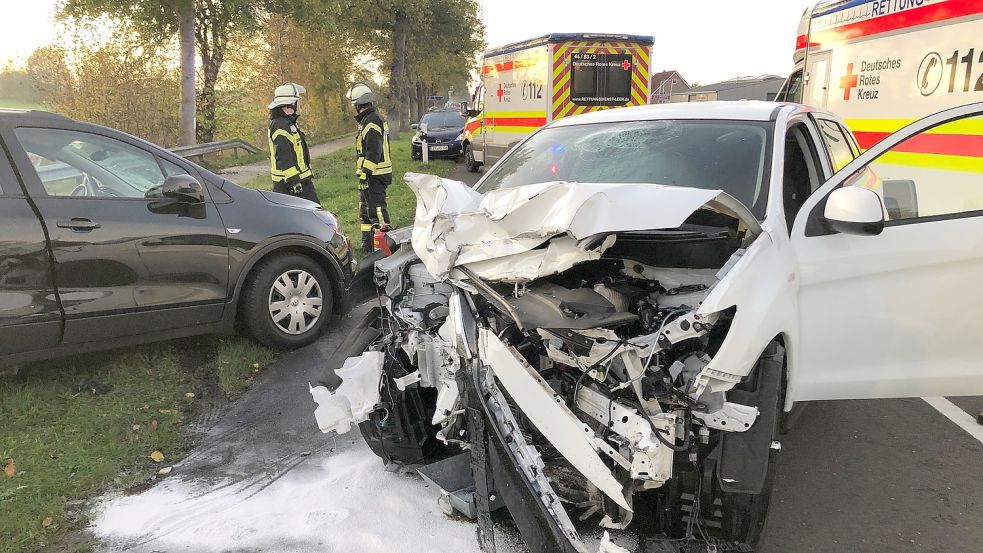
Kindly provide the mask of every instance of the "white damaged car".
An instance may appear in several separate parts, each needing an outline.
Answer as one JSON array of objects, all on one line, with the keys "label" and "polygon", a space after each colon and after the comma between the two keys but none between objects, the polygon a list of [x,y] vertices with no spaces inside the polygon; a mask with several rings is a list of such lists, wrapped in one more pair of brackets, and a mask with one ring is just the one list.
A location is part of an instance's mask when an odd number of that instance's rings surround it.
[{"label": "white damaged car", "polygon": [[[652,106],[604,111],[560,120],[529,136],[487,173],[475,188],[433,176],[407,175],[418,202],[413,228],[394,233],[393,255],[378,253],[364,263],[352,295],[372,305],[312,390],[322,431],[346,432],[356,423],[371,448],[387,462],[423,466],[420,472],[434,479],[455,473],[451,505],[477,520],[483,551],[495,550],[490,511],[506,506],[531,551],[596,552],[582,537],[597,528],[635,531],[645,537],[645,551],[750,550],[763,528],[780,440],[797,405],[810,400],[983,394],[983,291],[983,154],[976,142],[939,139],[983,128],[983,103],[950,110],[909,125],[861,155],[844,123],[830,114],[791,104],[734,102]],[[601,552],[624,552],[605,532],[599,546]]]}]

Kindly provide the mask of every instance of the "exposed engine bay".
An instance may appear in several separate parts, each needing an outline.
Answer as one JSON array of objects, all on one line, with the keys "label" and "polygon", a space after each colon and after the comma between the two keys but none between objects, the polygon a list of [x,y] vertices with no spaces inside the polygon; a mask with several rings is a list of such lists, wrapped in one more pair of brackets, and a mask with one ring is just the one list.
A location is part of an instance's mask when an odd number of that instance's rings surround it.
[{"label": "exposed engine bay", "polygon": [[[769,490],[768,461],[778,447],[774,439],[780,402],[780,364],[761,362],[748,377],[717,370],[712,363],[732,324],[737,307],[711,312],[700,310],[706,298],[740,260],[760,229],[728,208],[727,198],[718,191],[656,187],[623,191],[616,185],[596,187],[557,182],[534,191],[500,190],[481,197],[461,183],[414,174],[406,178],[419,200],[412,240],[399,240],[393,255],[375,260],[370,277],[372,307],[329,365],[320,386],[312,387],[320,429],[345,433],[356,422],[372,450],[388,463],[426,465],[465,454],[473,481],[473,510],[483,551],[495,551],[489,511],[504,502],[528,546],[535,551],[592,552],[580,535],[591,527],[634,531],[654,541],[645,551],[749,551],[763,523]],[[616,223],[604,216],[604,203],[614,204],[622,191],[674,215]],[[553,211],[531,223],[516,217],[548,203]],[[604,533],[600,552],[625,552]]]}]

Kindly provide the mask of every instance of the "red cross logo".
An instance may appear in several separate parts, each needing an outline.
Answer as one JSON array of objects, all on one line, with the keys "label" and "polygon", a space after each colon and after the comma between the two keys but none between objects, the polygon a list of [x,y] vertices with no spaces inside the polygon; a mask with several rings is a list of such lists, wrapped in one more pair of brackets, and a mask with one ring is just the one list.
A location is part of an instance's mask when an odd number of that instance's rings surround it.
[{"label": "red cross logo", "polygon": [[849,100],[851,95],[852,89],[858,85],[858,75],[853,73],[854,67],[854,63],[849,63],[847,69],[847,74],[841,77],[839,87],[845,90],[843,100]]},{"label": "red cross logo", "polygon": [[504,94],[503,88],[501,83],[500,83],[497,90],[496,95],[498,98],[499,102],[501,102]]},{"label": "red cross logo", "polygon": [[631,66],[631,64],[629,60],[624,60],[621,65],[622,69],[626,71],[630,70]]}]

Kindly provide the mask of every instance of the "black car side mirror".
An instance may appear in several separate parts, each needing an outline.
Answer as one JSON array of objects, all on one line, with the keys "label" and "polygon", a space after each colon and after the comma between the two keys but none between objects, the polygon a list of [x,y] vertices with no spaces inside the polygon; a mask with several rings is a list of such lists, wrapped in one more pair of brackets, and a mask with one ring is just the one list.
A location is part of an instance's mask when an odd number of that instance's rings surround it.
[{"label": "black car side mirror", "polygon": [[202,185],[193,177],[189,175],[173,175],[166,178],[161,187],[160,195],[166,198],[172,199],[184,203],[195,204],[204,202],[204,194]]}]

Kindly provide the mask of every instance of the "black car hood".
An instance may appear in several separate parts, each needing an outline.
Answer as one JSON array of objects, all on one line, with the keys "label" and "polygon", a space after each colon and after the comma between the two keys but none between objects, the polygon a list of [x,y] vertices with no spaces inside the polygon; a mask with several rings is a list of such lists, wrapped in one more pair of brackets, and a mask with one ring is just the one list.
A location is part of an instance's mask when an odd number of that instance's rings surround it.
[{"label": "black car hood", "polygon": [[258,191],[262,196],[269,201],[277,204],[301,209],[314,210],[318,209],[320,206],[315,203],[305,199],[287,194],[283,194],[269,191]]},{"label": "black car hood", "polygon": [[432,130],[428,130],[427,135],[428,139],[452,140],[458,136],[463,132],[463,128],[458,128],[453,128]]}]

